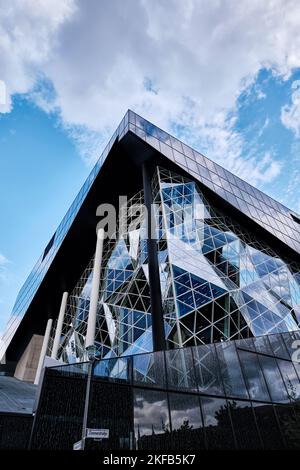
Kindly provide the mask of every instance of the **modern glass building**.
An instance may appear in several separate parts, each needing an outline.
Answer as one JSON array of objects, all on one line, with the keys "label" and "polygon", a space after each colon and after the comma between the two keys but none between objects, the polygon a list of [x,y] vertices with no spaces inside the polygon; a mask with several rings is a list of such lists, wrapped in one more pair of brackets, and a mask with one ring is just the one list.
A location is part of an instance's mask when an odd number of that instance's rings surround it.
[{"label": "modern glass building", "polygon": [[[300,310],[300,265],[279,255],[252,230],[246,228],[227,212],[219,208],[193,179],[157,166],[151,181],[152,191],[155,208],[158,265],[166,348],[171,349],[297,330]],[[125,230],[105,243],[101,274],[96,344],[100,357],[107,358],[142,353],[152,351],[152,322],[149,280],[149,264],[146,235],[146,216],[141,214],[132,222],[130,216],[143,200],[143,192],[138,192],[128,201],[127,214],[120,214],[128,222]],[[84,343],[87,325],[93,264],[92,260],[69,297],[59,355],[66,362],[84,361],[85,349]],[[124,226],[123,220],[118,224]]]},{"label": "modern glass building", "polygon": [[[223,416],[230,416],[230,428],[237,447],[233,421],[238,414],[236,407],[241,408],[240,416],[251,416],[258,427],[253,403],[278,405],[292,400],[288,380],[297,388],[299,367],[293,364],[291,340],[299,340],[300,301],[300,216],[133,112],[128,111],[57,230],[49,242],[18,296],[4,336],[0,356],[3,360],[2,368],[12,371],[27,367],[26,358],[34,337],[43,337],[48,324],[45,354],[65,364],[82,364],[87,359],[86,344],[89,319],[94,308],[96,325],[93,343],[99,360],[97,377],[129,381],[129,388],[140,382],[156,384],[157,376],[152,371],[165,367],[169,382],[159,386],[164,392],[170,389],[173,373],[194,398],[196,411],[183,426],[195,421],[204,423],[204,408],[209,409],[209,397],[223,397]],[[104,242],[100,264],[95,256],[97,216],[97,206],[107,204],[116,209],[116,222]],[[147,447],[147,438],[142,438],[143,423],[137,429],[133,410],[130,431],[123,438]],[[168,424],[172,427],[172,406],[178,406],[178,396],[166,397]],[[240,382],[243,396],[238,395],[237,381],[229,394],[224,374]],[[275,341],[284,343],[285,357],[276,355]],[[277,376],[283,383],[280,398],[276,397]],[[97,293],[96,306],[92,307],[92,291]],[[62,309],[61,299],[64,292],[69,292]],[[255,384],[251,383],[251,370],[256,377]],[[223,377],[217,386],[212,378]],[[262,344],[268,344],[269,350],[260,350]],[[129,361],[133,375],[128,376]],[[95,291],[96,269],[99,274]],[[190,370],[195,379],[190,383]],[[238,398],[244,403],[235,405]],[[208,388],[199,387],[205,382]]]}]

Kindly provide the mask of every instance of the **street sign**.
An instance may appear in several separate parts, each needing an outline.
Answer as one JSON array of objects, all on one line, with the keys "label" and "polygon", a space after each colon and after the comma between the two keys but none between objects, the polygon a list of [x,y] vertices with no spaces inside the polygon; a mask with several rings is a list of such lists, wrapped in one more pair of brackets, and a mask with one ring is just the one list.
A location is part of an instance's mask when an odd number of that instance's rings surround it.
[{"label": "street sign", "polygon": [[82,450],[83,446],[82,444],[83,444],[82,440],[78,441],[73,444],[73,450]]},{"label": "street sign", "polygon": [[105,439],[109,438],[109,429],[99,429],[87,428],[86,431],[86,436],[87,438],[102,439],[104,438]]}]

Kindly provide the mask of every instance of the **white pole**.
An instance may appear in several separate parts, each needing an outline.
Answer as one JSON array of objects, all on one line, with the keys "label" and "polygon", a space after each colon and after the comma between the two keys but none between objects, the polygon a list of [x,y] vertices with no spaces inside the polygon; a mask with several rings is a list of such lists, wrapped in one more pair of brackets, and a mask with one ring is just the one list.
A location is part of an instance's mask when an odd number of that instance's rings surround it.
[{"label": "white pole", "polygon": [[97,240],[95,256],[93,271],[91,291],[90,298],[89,313],[88,318],[87,331],[85,341],[85,349],[93,349],[94,345],[96,326],[97,310],[99,293],[101,268],[103,249],[104,231],[103,227],[97,231]]},{"label": "white pole", "polygon": [[37,385],[39,382],[40,377],[44,361],[47,351],[50,335],[53,320],[52,319],[48,319],[44,337],[42,347],[41,349],[39,361],[36,373],[34,384]]},{"label": "white pole", "polygon": [[52,358],[57,359],[57,356],[61,337],[62,329],[67,302],[68,296],[68,292],[64,292],[62,296],[62,299],[58,318],[57,323],[54,340],[51,355]]}]

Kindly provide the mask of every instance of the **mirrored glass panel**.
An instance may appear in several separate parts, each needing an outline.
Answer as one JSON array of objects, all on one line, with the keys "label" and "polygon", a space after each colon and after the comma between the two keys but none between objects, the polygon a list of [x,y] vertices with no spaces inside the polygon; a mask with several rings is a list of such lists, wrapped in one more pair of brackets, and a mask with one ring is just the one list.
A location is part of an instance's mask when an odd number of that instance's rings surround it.
[{"label": "mirrored glass panel", "polygon": [[278,426],[276,418],[274,412],[273,405],[269,405],[265,403],[252,402],[254,412],[259,433],[263,442],[263,446],[265,450],[278,450],[284,447],[282,436]]},{"label": "mirrored glass panel", "polygon": [[165,388],[166,386],[166,369],[164,356],[164,352],[154,352],[156,353],[140,354],[136,355],[132,357],[133,377],[133,383],[137,385]]},{"label": "mirrored glass panel", "polygon": [[207,448],[211,450],[222,449],[235,449],[235,443],[232,428],[229,412],[229,407],[225,399],[222,399],[210,397],[201,397],[201,403],[203,415],[204,426]]},{"label": "mirrored glass panel", "polygon": [[167,400],[167,393],[143,389],[134,389],[134,430],[137,449],[161,449],[168,448],[168,437],[170,429],[169,416]]},{"label": "mirrored glass panel", "polygon": [[279,367],[283,380],[284,380],[288,395],[291,401],[291,402],[295,403],[299,401],[300,395],[300,384],[299,379],[294,366],[292,362],[279,359],[277,359],[277,363]]},{"label": "mirrored glass panel", "polygon": [[199,397],[193,395],[169,393],[169,398],[172,429],[172,441],[174,450],[187,450],[204,449],[204,438],[202,418],[201,415]]},{"label": "mirrored glass panel", "polygon": [[243,373],[246,383],[250,398],[256,400],[270,401],[270,397],[267,388],[263,374],[256,354],[254,353],[238,349],[238,353],[242,367]]},{"label": "mirrored glass panel", "polygon": [[224,384],[225,390],[226,395],[232,397],[238,397],[249,398],[242,373],[239,361],[234,343],[225,343],[218,343],[216,346],[220,367],[222,379]]},{"label": "mirrored glass panel", "polygon": [[233,400],[229,400],[228,403],[234,431],[236,437],[237,443],[239,449],[262,449],[262,444],[260,438],[258,434],[251,403],[246,401]]},{"label": "mirrored glass panel", "polygon": [[184,348],[180,349],[170,350],[165,352],[167,371],[168,388],[172,389],[178,389],[197,390],[192,352],[191,348]]},{"label": "mirrored glass panel", "polygon": [[268,388],[270,394],[273,402],[283,402],[287,403],[290,401],[289,398],[288,393],[283,381],[275,359],[267,356],[259,355],[259,359]]},{"label": "mirrored glass panel", "polygon": [[285,444],[288,449],[299,449],[300,445],[299,438],[299,423],[297,422],[295,412],[292,406],[274,405],[275,413],[276,413],[280,428]]},{"label": "mirrored glass panel", "polygon": [[217,354],[214,345],[205,345],[193,348],[193,352],[198,390],[202,393],[210,394],[215,395],[224,395],[224,388],[221,377]]},{"label": "mirrored glass panel", "polygon": [[288,359],[289,359],[289,355],[283,339],[282,335],[271,335],[269,336],[269,340],[274,356],[281,358]]}]

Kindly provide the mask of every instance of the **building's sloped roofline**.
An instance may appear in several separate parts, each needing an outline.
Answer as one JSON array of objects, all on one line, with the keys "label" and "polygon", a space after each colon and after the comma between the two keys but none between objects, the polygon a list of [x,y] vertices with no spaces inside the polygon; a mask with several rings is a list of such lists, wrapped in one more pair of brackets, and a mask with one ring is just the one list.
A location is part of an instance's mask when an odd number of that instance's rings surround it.
[{"label": "building's sloped roofline", "polygon": [[3,344],[0,348],[0,359],[12,338],[54,259],[81,206],[93,184],[114,143],[121,140],[128,133],[134,134],[163,155],[189,173],[196,179],[230,204],[243,213],[294,251],[300,254],[300,225],[293,219],[292,215],[300,217],[283,205],[193,149],[168,133],[162,130],[132,111],[128,110],[76,197],[49,243],[22,287],[18,295],[3,338]]},{"label": "building's sloped roofline", "polygon": [[174,137],[133,112],[128,110],[129,118],[129,130],[135,134],[193,176],[204,185],[212,190],[222,198],[262,227],[288,246],[294,251],[300,254],[300,224],[293,219],[292,215],[300,220],[300,216],[285,206],[251,185],[232,173]]}]

